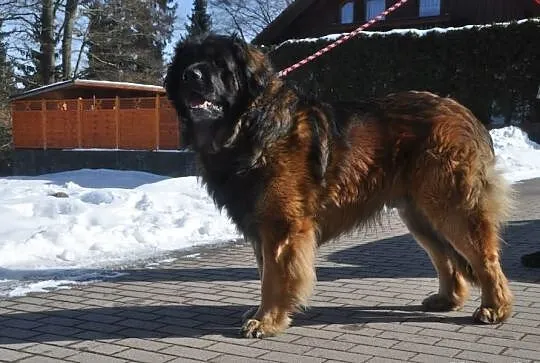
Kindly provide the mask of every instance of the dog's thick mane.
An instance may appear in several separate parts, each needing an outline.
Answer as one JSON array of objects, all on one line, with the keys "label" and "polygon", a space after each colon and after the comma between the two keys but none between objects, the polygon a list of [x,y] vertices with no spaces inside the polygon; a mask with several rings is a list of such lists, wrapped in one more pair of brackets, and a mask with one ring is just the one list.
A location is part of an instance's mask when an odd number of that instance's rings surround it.
[{"label": "dog's thick mane", "polygon": [[[319,183],[324,183],[324,175],[329,164],[330,158],[331,143],[339,139],[338,136],[342,131],[345,123],[337,124],[333,106],[310,97],[276,76],[274,76],[249,105],[237,120],[233,120],[235,127],[234,131],[220,155],[210,156],[215,162],[205,162],[206,168],[227,168],[229,172],[239,175],[265,166],[269,151],[276,142],[290,137],[297,125],[298,119],[302,117],[308,121],[312,140],[310,158],[313,176]],[[221,159],[220,163],[214,160]]]}]

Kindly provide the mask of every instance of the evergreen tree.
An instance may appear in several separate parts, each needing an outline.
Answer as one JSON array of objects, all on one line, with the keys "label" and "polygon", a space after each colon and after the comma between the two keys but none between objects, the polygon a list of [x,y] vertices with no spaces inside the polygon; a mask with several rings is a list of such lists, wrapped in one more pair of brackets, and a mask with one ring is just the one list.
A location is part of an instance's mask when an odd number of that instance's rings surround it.
[{"label": "evergreen tree", "polygon": [[211,19],[207,11],[207,0],[194,0],[193,4],[192,13],[189,17],[190,23],[186,25],[187,35],[189,37],[209,33],[212,27]]},{"label": "evergreen tree", "polygon": [[15,80],[14,79],[14,71],[13,66],[8,59],[7,54],[7,45],[5,39],[5,35],[2,31],[2,24],[0,21],[0,111],[8,108],[9,98],[10,94],[14,91]]},{"label": "evergreen tree", "polygon": [[176,7],[171,0],[94,0],[90,6],[89,29],[87,41],[88,45],[88,61],[87,78],[105,80],[157,84],[161,84],[165,68],[163,57],[165,47],[172,34],[175,19]]},{"label": "evergreen tree", "polygon": [[13,66],[7,57],[7,48],[5,40],[5,35],[2,31],[2,22],[0,21],[0,169],[2,162],[3,156],[1,152],[9,147],[11,139],[10,126],[9,97],[14,90],[15,83]]}]

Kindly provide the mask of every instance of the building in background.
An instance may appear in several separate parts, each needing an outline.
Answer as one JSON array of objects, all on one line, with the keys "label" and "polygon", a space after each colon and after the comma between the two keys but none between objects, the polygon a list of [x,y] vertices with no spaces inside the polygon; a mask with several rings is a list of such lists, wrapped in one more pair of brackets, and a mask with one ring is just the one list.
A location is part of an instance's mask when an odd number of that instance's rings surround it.
[{"label": "building in background", "polygon": [[[254,38],[253,43],[267,45],[280,43],[286,40],[310,37],[317,37],[329,34],[350,32],[394,4],[398,0],[296,0]],[[383,20],[371,26],[369,30],[380,31],[402,28],[414,28],[425,29],[435,27],[461,26],[471,24],[484,24],[540,17],[540,6],[536,0],[410,0]]]}]

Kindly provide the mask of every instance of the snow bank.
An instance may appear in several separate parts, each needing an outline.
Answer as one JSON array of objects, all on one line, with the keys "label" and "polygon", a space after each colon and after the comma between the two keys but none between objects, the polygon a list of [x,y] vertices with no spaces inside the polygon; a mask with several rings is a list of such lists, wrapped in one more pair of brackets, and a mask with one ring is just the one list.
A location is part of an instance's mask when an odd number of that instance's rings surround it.
[{"label": "snow bank", "polygon": [[[84,268],[108,265],[141,259],[161,252],[185,248],[206,243],[226,242],[239,236],[227,217],[218,212],[207,193],[198,183],[195,177],[169,179],[147,173],[101,170],[81,170],[30,178],[15,177],[0,179],[0,217],[3,222],[0,226],[0,268],[33,270],[37,269]],[[55,193],[61,193],[68,198],[50,196]]]},{"label": "snow bank", "polygon": [[497,158],[497,165],[504,173],[507,179],[513,182],[540,177],[540,145],[530,140],[526,132],[515,126],[503,127],[505,128],[494,129],[490,131],[492,137]]}]

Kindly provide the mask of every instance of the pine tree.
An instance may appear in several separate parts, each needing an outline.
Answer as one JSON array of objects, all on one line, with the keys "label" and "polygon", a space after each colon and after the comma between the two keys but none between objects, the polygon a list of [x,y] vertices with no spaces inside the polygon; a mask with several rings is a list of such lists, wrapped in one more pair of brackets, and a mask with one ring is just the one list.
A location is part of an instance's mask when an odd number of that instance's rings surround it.
[{"label": "pine tree", "polygon": [[173,0],[94,0],[90,8],[90,22],[87,42],[88,46],[88,66],[86,78],[104,80],[157,84],[161,84],[165,68],[163,56],[165,47],[172,34],[175,19],[176,5],[172,5]]},{"label": "pine tree", "polygon": [[4,33],[2,31],[2,24],[0,21],[0,110],[6,108],[7,108],[10,94],[14,91],[14,86],[15,82],[14,77],[14,71],[13,66],[8,59],[7,54],[7,46]]},{"label": "pine tree", "polygon": [[212,29],[212,24],[210,16],[207,12],[207,0],[194,0],[193,5],[192,14],[188,17],[191,23],[186,25],[187,35],[188,37],[200,35],[208,33]]},{"label": "pine tree", "polygon": [[5,36],[2,30],[2,23],[0,19],[0,168],[2,163],[2,155],[1,153],[10,143],[11,138],[10,127],[9,96],[14,90],[15,80],[13,67],[7,56],[7,46],[5,40]]}]

